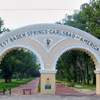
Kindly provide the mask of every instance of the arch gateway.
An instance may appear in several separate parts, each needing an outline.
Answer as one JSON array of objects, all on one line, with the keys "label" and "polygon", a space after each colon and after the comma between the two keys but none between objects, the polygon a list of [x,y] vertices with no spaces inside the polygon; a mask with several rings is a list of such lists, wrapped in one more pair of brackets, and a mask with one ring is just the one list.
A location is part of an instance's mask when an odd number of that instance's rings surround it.
[{"label": "arch gateway", "polygon": [[[22,47],[22,48],[26,48],[30,50],[35,53],[39,60],[41,65],[40,74],[41,72],[41,94],[55,94],[55,76],[57,71],[56,68],[56,64],[59,57],[65,52],[69,50],[76,49],[82,50],[83,51],[90,55],[93,60],[95,64],[96,83],[96,94],[100,95],[100,40],[88,33],[78,29],[71,27],[62,25],[52,24],[37,24],[35,25],[31,25],[20,28],[7,33],[0,36],[0,60],[2,60],[2,59],[6,53],[15,48]],[[46,85],[47,87],[48,85],[52,88],[48,89],[46,89]]]}]

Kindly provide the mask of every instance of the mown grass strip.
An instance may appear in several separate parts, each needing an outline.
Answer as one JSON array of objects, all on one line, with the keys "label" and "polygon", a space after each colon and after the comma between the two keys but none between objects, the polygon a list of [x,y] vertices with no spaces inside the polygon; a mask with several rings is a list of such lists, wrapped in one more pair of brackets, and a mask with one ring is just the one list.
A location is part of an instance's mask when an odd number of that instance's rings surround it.
[{"label": "mown grass strip", "polygon": [[96,90],[96,85],[90,85],[92,84],[88,85],[87,85],[79,87],[74,87],[72,88],[81,89],[85,89]]},{"label": "mown grass strip", "polygon": [[32,78],[28,79],[24,79],[20,81],[16,81],[15,79],[11,81],[13,82],[9,83],[5,83],[3,79],[0,79],[0,92],[2,92],[4,88],[5,89],[10,89],[18,87],[29,82],[33,80],[35,78]]},{"label": "mown grass strip", "polygon": [[[68,86],[78,89],[85,89],[96,90],[96,85],[94,85],[91,83],[88,85],[87,83],[84,87],[82,84],[73,83],[75,82],[70,82],[70,83],[65,80],[57,80],[56,83],[59,84],[66,86]],[[76,87],[76,85],[78,86],[80,87]],[[73,86],[72,87],[72,85],[73,85]]]}]

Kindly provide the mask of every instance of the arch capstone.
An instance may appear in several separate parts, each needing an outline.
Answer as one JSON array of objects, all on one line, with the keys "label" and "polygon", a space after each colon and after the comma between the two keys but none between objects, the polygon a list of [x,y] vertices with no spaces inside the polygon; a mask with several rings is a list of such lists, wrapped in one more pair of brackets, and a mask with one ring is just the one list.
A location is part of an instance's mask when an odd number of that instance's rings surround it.
[{"label": "arch capstone", "polygon": [[[29,49],[31,51],[36,54],[40,61],[41,67],[40,71],[41,75],[41,93],[44,94],[55,94],[55,83],[56,65],[57,61],[60,56],[65,52],[72,49],[78,49],[83,51],[90,55],[92,59],[93,59],[96,66],[96,71],[95,71],[97,79],[96,89],[96,93],[100,95],[100,56],[100,40],[88,33],[79,29],[68,26],[55,24],[34,24],[36,25],[31,25],[16,29],[4,34],[0,35],[0,58],[1,60],[4,55],[4,53],[9,51],[9,49],[18,48],[16,47],[21,47]],[[47,82],[48,77],[50,79],[49,81],[49,85],[51,85],[51,89],[47,89],[46,90],[45,85],[48,85],[48,80]]]}]

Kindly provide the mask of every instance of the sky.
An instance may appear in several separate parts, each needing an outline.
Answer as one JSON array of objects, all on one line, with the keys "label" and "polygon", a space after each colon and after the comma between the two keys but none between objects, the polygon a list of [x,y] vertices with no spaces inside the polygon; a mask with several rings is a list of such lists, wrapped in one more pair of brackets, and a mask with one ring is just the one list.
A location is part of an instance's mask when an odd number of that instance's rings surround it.
[{"label": "sky", "polygon": [[70,15],[74,13],[75,10],[79,10],[81,5],[84,3],[87,3],[91,0],[0,0],[0,16],[4,21],[4,27],[8,28],[12,30],[20,27],[33,24],[48,23],[54,23],[58,21],[60,21],[65,17],[65,13],[66,14]]}]

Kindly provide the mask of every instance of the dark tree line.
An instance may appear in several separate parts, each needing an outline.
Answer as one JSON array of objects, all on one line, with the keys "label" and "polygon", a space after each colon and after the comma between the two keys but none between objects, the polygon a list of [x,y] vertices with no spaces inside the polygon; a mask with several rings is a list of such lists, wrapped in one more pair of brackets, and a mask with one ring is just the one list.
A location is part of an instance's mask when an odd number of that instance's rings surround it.
[{"label": "dark tree line", "polygon": [[72,51],[65,52],[59,59],[57,63],[57,71],[58,69],[57,74],[57,79],[67,79],[68,82],[80,83],[84,85],[89,84],[90,84],[90,81],[93,80],[93,82],[91,83],[95,84],[95,76],[94,72],[95,68],[94,62],[92,60],[90,56],[87,56],[89,55],[81,51],[77,50],[70,50]]},{"label": "dark tree line", "polygon": [[[13,50],[6,54],[0,62],[0,78],[4,78],[5,80],[5,82],[11,82],[12,77],[13,78],[16,78],[18,80],[22,80],[24,78],[36,77],[40,76],[39,69],[39,63],[37,63],[37,59],[35,55],[30,51],[26,49],[20,48]],[[10,31],[9,29],[4,27],[4,22],[0,17],[0,34],[4,33],[2,32],[6,32]]]},{"label": "dark tree line", "polygon": [[3,76],[1,77],[5,79],[5,82],[11,82],[12,77],[13,78],[16,78],[18,80],[22,80],[23,78],[38,77],[40,75],[39,72],[39,64],[36,63],[36,56],[31,52],[25,49],[19,48],[20,49],[16,49],[12,51],[5,55],[1,62],[0,67],[1,72],[0,75]]},{"label": "dark tree line", "polygon": [[[93,80],[92,84],[96,84],[96,78],[94,73],[95,67],[95,66],[92,59],[88,55],[83,52],[79,51],[76,51],[72,50],[72,51],[65,52],[59,59],[58,64],[57,62],[57,67],[58,71],[57,74],[57,78],[67,78],[68,81],[73,81],[74,79],[74,82],[81,83],[85,85],[85,84],[89,84],[91,79],[92,80]],[[61,22],[57,22],[57,24],[62,24],[72,26],[88,32],[93,35],[99,39],[100,39],[100,0],[90,0],[90,2],[89,3],[85,3],[80,7],[80,11],[76,12],[72,15],[67,15],[66,13],[64,20],[63,18]]]}]

